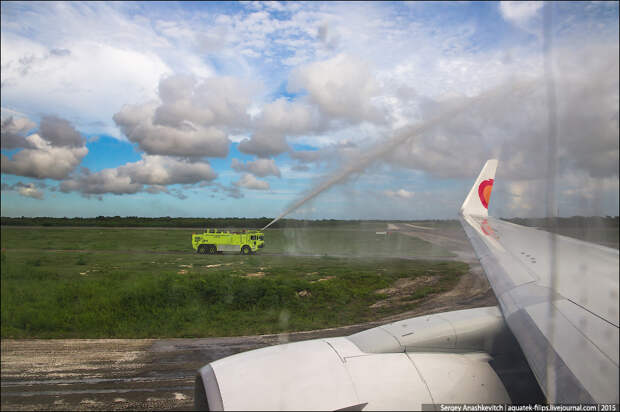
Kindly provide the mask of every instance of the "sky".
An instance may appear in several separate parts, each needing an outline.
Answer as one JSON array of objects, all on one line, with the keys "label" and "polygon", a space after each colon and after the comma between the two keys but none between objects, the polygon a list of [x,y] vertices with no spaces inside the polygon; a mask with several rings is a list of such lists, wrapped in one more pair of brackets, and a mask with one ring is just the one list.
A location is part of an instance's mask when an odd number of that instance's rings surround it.
[{"label": "sky", "polygon": [[[355,172],[299,208],[289,217],[315,219],[453,219],[486,159],[500,159],[489,213],[503,217],[540,217],[552,210],[560,215],[618,215],[619,89],[618,2],[407,2],[17,2],[1,2],[1,140],[2,216],[91,217],[95,216],[274,217],[345,168]],[[550,124],[555,125],[557,144],[550,137]],[[552,21],[544,24],[546,6]]]}]

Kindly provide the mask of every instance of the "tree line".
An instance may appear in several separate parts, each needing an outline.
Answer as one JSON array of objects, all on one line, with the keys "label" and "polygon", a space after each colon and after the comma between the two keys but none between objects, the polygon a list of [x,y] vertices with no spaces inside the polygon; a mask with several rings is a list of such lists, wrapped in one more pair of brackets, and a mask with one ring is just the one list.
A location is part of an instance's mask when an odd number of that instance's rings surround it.
[{"label": "tree line", "polygon": [[[177,217],[99,216],[90,218],[76,217],[69,218],[43,217],[23,217],[1,217],[1,225],[12,226],[32,226],[121,227],[164,227],[187,228],[203,228],[258,229],[262,228],[271,222],[273,218],[264,217],[258,218],[245,218],[235,217],[217,218]],[[580,216],[572,217],[538,218],[512,218],[504,220],[521,225],[545,228],[564,227],[582,228],[593,227],[619,227],[619,216],[592,216],[588,217]],[[342,226],[358,227],[362,224],[391,222],[396,224],[401,223],[413,222],[413,220],[354,220],[320,219],[315,220],[299,219],[281,219],[269,227],[278,228],[325,227]],[[457,220],[434,220],[417,221],[437,227],[456,224]]]},{"label": "tree line", "polygon": [[[12,226],[49,226],[120,227],[165,227],[188,228],[230,228],[259,229],[264,227],[274,219],[266,217],[257,218],[241,218],[237,217],[213,218],[153,217],[155,218],[132,216],[123,217],[119,216],[100,216],[92,218],[75,217],[71,218],[41,217],[1,217],[1,225]],[[316,220],[294,219],[281,219],[269,227],[275,228],[324,227],[332,227],[336,225],[358,226],[362,223],[385,222],[377,220],[346,220],[326,219]]]}]

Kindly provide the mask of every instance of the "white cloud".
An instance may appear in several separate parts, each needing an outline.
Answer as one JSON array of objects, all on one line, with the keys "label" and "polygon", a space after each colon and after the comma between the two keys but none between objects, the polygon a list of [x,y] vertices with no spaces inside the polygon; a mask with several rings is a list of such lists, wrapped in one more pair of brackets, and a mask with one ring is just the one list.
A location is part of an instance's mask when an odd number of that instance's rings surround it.
[{"label": "white cloud", "polygon": [[410,199],[414,197],[414,192],[411,192],[401,188],[401,189],[395,191],[389,190],[384,191],[383,193],[387,196],[393,198],[406,199]]},{"label": "white cloud", "polygon": [[266,159],[262,158],[254,161],[250,161],[246,163],[241,162],[233,157],[231,167],[235,170],[240,172],[245,171],[253,174],[259,177],[265,177],[270,175],[274,176],[281,177],[281,173],[273,159]]},{"label": "white cloud", "polygon": [[252,174],[246,173],[242,177],[239,181],[233,183],[236,185],[247,189],[256,190],[269,190],[270,186],[268,182],[260,180],[253,176]]},{"label": "white cloud", "polygon": [[26,133],[36,127],[36,124],[28,119],[23,117],[16,117],[10,116],[1,121],[1,131],[0,136],[1,147],[4,149],[11,149],[27,147],[29,142],[25,138]]},{"label": "white cloud", "polygon": [[124,165],[119,167],[119,175],[124,176],[130,176],[132,182],[151,185],[193,184],[215,179],[217,175],[208,163],[200,162],[191,162],[163,156],[153,156],[145,155],[142,160]]},{"label": "white cloud", "polygon": [[21,196],[28,197],[40,200],[44,200],[44,195],[42,191],[37,186],[44,187],[46,186],[42,184],[28,183],[18,182],[12,185],[2,184],[2,191],[17,191]]},{"label": "white cloud", "polygon": [[498,3],[500,11],[503,18],[518,25],[522,25],[526,23],[531,19],[539,15],[539,10],[543,7],[543,2],[539,1],[502,1]]},{"label": "white cloud", "polygon": [[37,189],[33,183],[30,183],[26,185],[21,187],[17,189],[19,194],[26,197],[29,197],[41,200],[44,198],[43,193],[39,190]]},{"label": "white cloud", "polygon": [[251,137],[240,142],[239,150],[245,153],[266,157],[276,155],[288,151],[289,147],[286,136],[313,132],[319,130],[323,127],[323,121],[319,112],[309,105],[298,101],[290,102],[283,97],[263,106],[261,112],[254,118],[253,125],[254,133]]},{"label": "white cloud", "polygon": [[284,98],[279,98],[272,102],[264,105],[260,114],[256,120],[258,130],[265,133],[269,133],[287,135],[294,135],[317,131],[324,127],[323,120],[318,112],[310,105],[301,101],[295,101],[291,102]]},{"label": "white cloud", "polygon": [[212,126],[206,127],[186,121],[181,122],[178,127],[153,124],[153,117],[158,104],[151,103],[142,105],[127,105],[114,115],[114,120],[130,141],[138,143],[140,149],[149,154],[160,155],[193,156],[226,157],[230,141],[223,130]]},{"label": "white cloud", "polygon": [[[437,177],[464,177],[476,172],[486,159],[498,156],[503,165],[502,172],[507,179],[534,179],[546,174],[548,136],[547,131],[549,108],[546,98],[544,82],[538,81],[524,88],[519,84],[526,84],[515,78],[507,81],[496,95],[482,100],[473,97],[467,110],[444,120],[437,126],[404,144],[388,159],[403,166],[426,171]],[[558,146],[557,155],[560,175],[569,170],[581,170],[593,176],[618,176],[618,47],[612,44],[596,44],[577,51],[569,47],[556,49],[556,65],[566,68],[555,76],[557,94]],[[428,120],[450,107],[450,100],[458,103],[459,99],[446,99],[442,102],[431,99],[419,99],[418,109]],[[525,56],[524,59],[534,59],[538,56]]]},{"label": "white cloud", "polygon": [[192,75],[174,75],[162,79],[159,83],[159,97],[162,102],[153,101],[149,103],[123,106],[121,110],[113,116],[115,122],[130,141],[137,142],[142,150],[149,154],[191,156],[223,157],[227,155],[230,142],[227,136],[227,130],[238,130],[247,127],[250,118],[247,112],[255,88],[238,79],[226,76],[201,79]]},{"label": "white cloud", "polygon": [[247,124],[249,120],[247,110],[251,102],[254,87],[235,78],[227,76],[216,76],[200,80],[196,76],[180,75],[174,75],[162,79],[159,84],[159,96],[162,101],[161,105],[157,107],[154,117],[154,123],[178,128],[184,120],[204,126],[229,126],[239,128]]},{"label": "white cloud", "polygon": [[340,54],[328,60],[316,62],[294,69],[291,74],[288,85],[289,91],[298,92],[307,89],[311,101],[317,105],[321,111],[331,118],[343,119],[354,122],[370,121],[379,123],[383,117],[381,113],[372,103],[372,98],[379,93],[379,89],[366,62],[354,57],[344,54]]},{"label": "white cloud", "polygon": [[127,175],[123,176],[119,174],[119,169],[105,169],[95,173],[91,173],[87,171],[76,177],[61,182],[60,187],[60,191],[65,192],[78,191],[85,195],[99,195],[109,193],[118,194],[133,194],[142,190],[143,186],[139,183],[132,182],[131,177]]},{"label": "white cloud", "polygon": [[105,44],[80,41],[65,46],[72,52],[66,56],[54,56],[46,46],[35,47],[23,47],[24,42],[9,34],[6,38],[3,31],[2,42],[2,86],[3,101],[11,101],[13,106],[32,114],[54,112],[75,120],[80,129],[87,131],[104,129],[107,133],[120,137],[111,120],[112,114],[128,101],[143,101],[154,97],[157,82],[162,75],[170,70],[157,56],[137,51],[118,48]]},{"label": "white cloud", "polygon": [[78,147],[84,145],[84,139],[74,127],[67,120],[53,116],[44,116],[41,120],[39,127],[39,134],[47,141],[51,144],[57,146],[63,146]]},{"label": "white cloud", "polygon": [[[44,117],[41,124],[39,133],[34,133],[24,139],[23,149],[13,154],[11,158],[2,153],[1,169],[2,173],[38,178],[43,179],[47,178],[59,180],[66,178],[81,162],[88,152],[83,138],[67,120],[54,117]],[[26,119],[20,122],[22,131],[31,127],[33,123]],[[6,126],[8,132],[16,128],[13,121],[7,123],[3,122],[3,130]]]},{"label": "white cloud", "polygon": [[[150,193],[169,192],[168,185],[181,184],[193,184],[213,181],[217,176],[209,164],[201,162],[191,162],[163,156],[152,156],[146,155],[139,161],[125,164],[117,168],[105,169],[95,173],[85,170],[77,176],[62,182],[60,186],[62,192],[77,191],[87,195],[110,193],[117,194],[132,194],[145,190]],[[181,197],[180,191],[171,194]],[[151,185],[145,189],[144,189],[144,185]]]},{"label": "white cloud", "polygon": [[242,153],[254,154],[261,157],[266,157],[276,155],[285,152],[290,148],[285,136],[282,134],[276,133],[272,134],[263,132],[257,132],[249,139],[245,139],[239,143],[238,148]]},{"label": "white cloud", "polygon": [[295,101],[291,102],[284,98],[280,98],[272,102],[265,104],[260,112],[253,120],[253,126],[254,132],[251,138],[242,140],[239,146],[239,150],[245,153],[257,155],[261,157],[268,157],[288,151],[290,148],[287,141],[287,136],[291,136],[318,132],[326,128],[325,120],[317,109],[311,105],[301,101]]},{"label": "white cloud", "polygon": [[348,124],[356,124],[364,122],[374,122],[381,123],[385,121],[385,113],[375,105],[373,99],[380,91],[366,63],[351,56],[340,54],[330,59],[311,63],[294,69],[291,73],[287,88],[294,92],[308,92],[308,96],[292,101],[282,98],[266,103],[254,120],[255,132],[252,137],[241,142],[239,146],[239,151],[264,157],[276,155],[289,150],[287,138],[292,136],[313,135],[326,132],[330,129],[337,130]]},{"label": "white cloud", "polygon": [[[53,147],[48,144],[43,144],[39,141],[36,149],[24,149],[14,155],[10,158],[2,153],[2,164],[1,169],[3,173],[18,175],[43,179],[47,178],[60,180],[65,178],[77,167],[89,150],[85,147],[77,148]],[[32,135],[27,138],[31,143],[41,138],[37,135]]]}]

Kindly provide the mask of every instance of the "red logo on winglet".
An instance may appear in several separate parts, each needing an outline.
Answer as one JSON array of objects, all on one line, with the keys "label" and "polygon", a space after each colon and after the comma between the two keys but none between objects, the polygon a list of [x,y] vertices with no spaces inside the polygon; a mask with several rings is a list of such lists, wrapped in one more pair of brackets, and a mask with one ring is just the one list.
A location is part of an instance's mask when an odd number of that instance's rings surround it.
[{"label": "red logo on winglet", "polygon": [[488,210],[488,206],[492,190],[492,188],[494,180],[493,179],[489,179],[481,182],[479,186],[478,191],[479,197],[483,206]]}]

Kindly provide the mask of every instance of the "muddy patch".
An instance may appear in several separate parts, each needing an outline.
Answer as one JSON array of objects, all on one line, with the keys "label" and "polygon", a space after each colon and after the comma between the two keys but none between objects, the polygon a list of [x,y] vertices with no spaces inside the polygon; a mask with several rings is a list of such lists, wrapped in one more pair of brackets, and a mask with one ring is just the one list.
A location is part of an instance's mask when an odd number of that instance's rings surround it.
[{"label": "muddy patch", "polygon": [[266,276],[264,272],[256,272],[254,273],[248,273],[244,275],[242,275],[242,277],[257,278]]},{"label": "muddy patch", "polygon": [[234,264],[232,263],[227,263],[223,264],[215,264],[205,265],[201,267],[208,268],[215,268],[225,266],[229,266]]},{"label": "muddy patch", "polygon": [[439,275],[428,276],[420,276],[413,279],[407,278],[402,278],[397,280],[392,287],[378,290],[374,293],[378,294],[387,295],[387,298],[379,301],[370,306],[372,308],[381,308],[389,306],[399,306],[405,304],[411,303],[410,297],[418,288],[436,285],[439,281]]},{"label": "muddy patch", "polygon": [[326,276],[326,277],[315,280],[309,281],[309,283],[323,282],[328,281],[335,278],[335,276]]}]

